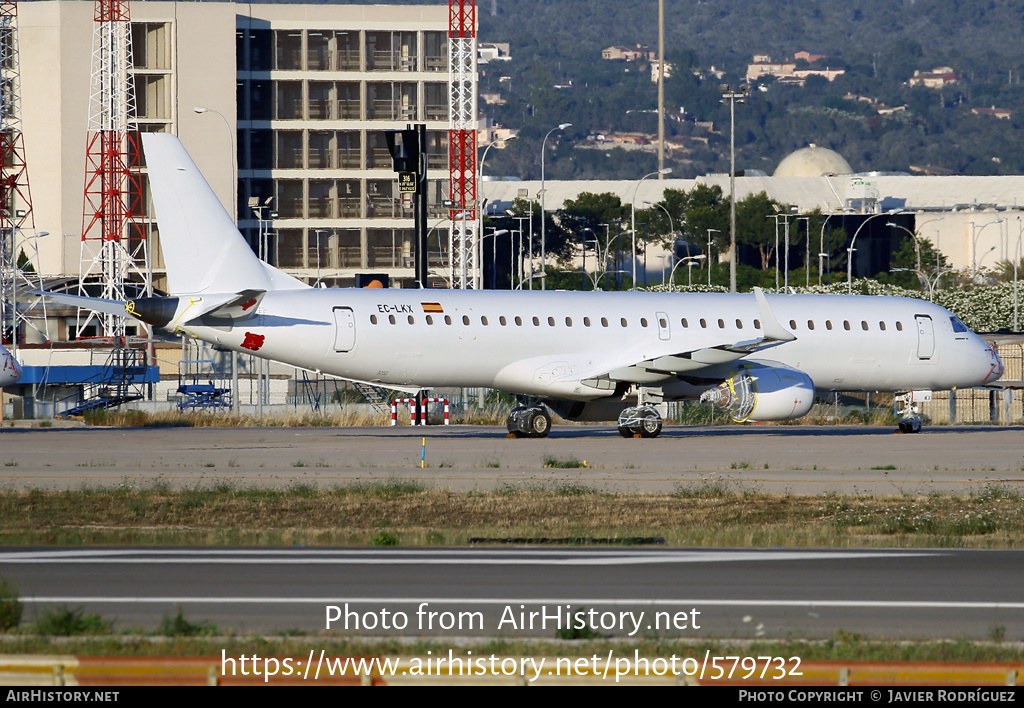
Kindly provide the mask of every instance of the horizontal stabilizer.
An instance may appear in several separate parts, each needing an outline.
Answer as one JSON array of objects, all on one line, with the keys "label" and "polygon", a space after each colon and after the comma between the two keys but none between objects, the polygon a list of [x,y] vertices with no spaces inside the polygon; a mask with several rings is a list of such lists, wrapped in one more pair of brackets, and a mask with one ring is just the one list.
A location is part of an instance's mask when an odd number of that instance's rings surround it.
[{"label": "horizontal stabilizer", "polygon": [[254,316],[263,298],[266,294],[265,290],[248,289],[231,296],[226,302],[217,303],[218,296],[207,296],[203,301],[212,300],[212,304],[208,305],[197,314],[185,313],[192,316],[180,324],[192,324],[208,324],[226,320],[242,320]]},{"label": "horizontal stabilizer", "polygon": [[35,295],[40,295],[58,304],[110,314],[140,320],[140,318],[126,312],[126,303],[121,301],[43,291],[31,291]]}]

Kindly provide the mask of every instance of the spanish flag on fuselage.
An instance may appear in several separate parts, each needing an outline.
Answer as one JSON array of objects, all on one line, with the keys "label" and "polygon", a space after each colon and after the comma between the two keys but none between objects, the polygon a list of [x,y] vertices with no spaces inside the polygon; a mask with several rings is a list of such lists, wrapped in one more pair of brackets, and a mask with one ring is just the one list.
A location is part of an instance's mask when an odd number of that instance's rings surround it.
[{"label": "spanish flag on fuselage", "polygon": [[432,302],[422,302],[421,305],[424,313],[443,313],[443,309],[440,303]]}]

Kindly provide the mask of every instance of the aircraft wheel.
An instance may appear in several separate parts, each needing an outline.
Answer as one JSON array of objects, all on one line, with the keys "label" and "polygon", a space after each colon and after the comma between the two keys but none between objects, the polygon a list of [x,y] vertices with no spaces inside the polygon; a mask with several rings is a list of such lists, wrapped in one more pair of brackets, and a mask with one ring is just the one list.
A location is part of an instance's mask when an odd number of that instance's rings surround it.
[{"label": "aircraft wheel", "polygon": [[639,426],[638,432],[642,438],[656,438],[661,432],[663,423],[660,415],[653,411],[648,411],[642,415],[642,420]]},{"label": "aircraft wheel", "polygon": [[508,432],[516,437],[523,437],[527,432],[525,428],[526,416],[528,408],[524,406],[516,406],[509,414],[507,418],[507,428]]},{"label": "aircraft wheel", "polygon": [[531,411],[528,425],[529,429],[529,435],[532,437],[546,437],[549,433],[551,429],[551,419],[547,412],[542,408],[538,408]]},{"label": "aircraft wheel", "polygon": [[632,429],[626,426],[619,426],[618,430],[621,436],[625,438],[631,438],[635,435]]},{"label": "aircraft wheel", "polygon": [[899,429],[901,433],[907,434],[920,432],[921,428],[921,419],[916,416],[912,416],[901,418],[899,422]]}]

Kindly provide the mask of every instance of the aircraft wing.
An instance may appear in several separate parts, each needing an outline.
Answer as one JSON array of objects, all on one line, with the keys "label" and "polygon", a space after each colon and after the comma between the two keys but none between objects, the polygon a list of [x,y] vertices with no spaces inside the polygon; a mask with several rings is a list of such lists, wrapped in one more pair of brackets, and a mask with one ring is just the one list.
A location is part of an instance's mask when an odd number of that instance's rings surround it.
[{"label": "aircraft wing", "polygon": [[653,383],[682,373],[695,371],[736,361],[753,353],[795,340],[795,336],[778,322],[760,288],[754,287],[754,295],[759,305],[762,336],[745,340],[724,342],[720,344],[668,354],[611,367],[602,375],[585,379],[582,383],[598,388],[614,388],[614,382]]}]

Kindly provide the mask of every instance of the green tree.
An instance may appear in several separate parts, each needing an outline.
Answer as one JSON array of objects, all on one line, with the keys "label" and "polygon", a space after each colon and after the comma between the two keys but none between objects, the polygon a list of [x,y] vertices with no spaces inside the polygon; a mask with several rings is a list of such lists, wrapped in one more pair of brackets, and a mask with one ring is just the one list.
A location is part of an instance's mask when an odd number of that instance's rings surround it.
[{"label": "green tree", "polygon": [[751,194],[736,203],[736,239],[738,246],[746,246],[756,249],[760,255],[761,269],[767,271],[775,251],[775,222],[767,217],[788,211],[787,207],[769,198],[765,192]]}]

